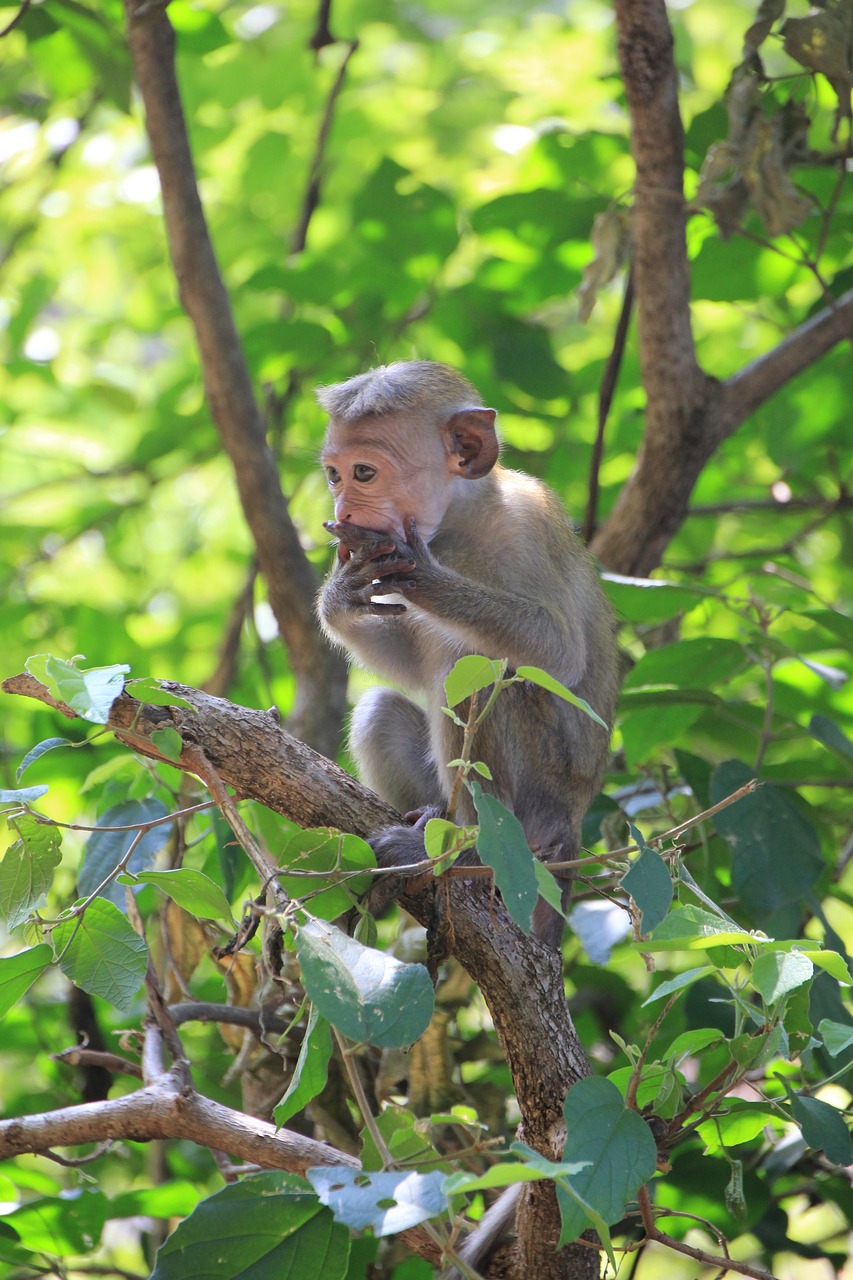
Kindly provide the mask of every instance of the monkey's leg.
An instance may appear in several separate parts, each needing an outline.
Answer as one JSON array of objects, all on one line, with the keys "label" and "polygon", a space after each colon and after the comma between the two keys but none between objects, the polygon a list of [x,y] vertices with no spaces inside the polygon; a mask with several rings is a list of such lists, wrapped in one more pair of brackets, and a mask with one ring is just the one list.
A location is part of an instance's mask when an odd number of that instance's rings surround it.
[{"label": "monkey's leg", "polygon": [[372,688],[360,699],[352,715],[349,744],[359,768],[359,776],[365,784],[402,813],[431,806],[443,806],[444,802],[437,769],[432,756],[427,718],[422,709],[401,694],[386,688]]}]

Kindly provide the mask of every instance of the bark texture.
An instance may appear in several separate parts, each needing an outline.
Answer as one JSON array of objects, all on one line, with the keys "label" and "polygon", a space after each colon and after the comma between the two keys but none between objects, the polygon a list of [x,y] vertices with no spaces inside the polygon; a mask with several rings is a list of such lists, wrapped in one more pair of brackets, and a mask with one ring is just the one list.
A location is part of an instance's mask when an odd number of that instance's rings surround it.
[{"label": "bark texture", "polygon": [[297,681],[296,701],[289,722],[295,734],[332,758],[336,755],[346,696],[347,669],[343,657],[326,644],[313,616],[318,579],[302,548],[282,491],[275,459],[268,443],[243,351],[202,209],[175,69],[175,36],[164,7],[127,0],[126,7],[129,46],[145,112],[147,131],[160,180],[167,236],[181,300],[196,335],[207,399],[215,425],[231,461],[243,511],[253,537],[272,608]]}]

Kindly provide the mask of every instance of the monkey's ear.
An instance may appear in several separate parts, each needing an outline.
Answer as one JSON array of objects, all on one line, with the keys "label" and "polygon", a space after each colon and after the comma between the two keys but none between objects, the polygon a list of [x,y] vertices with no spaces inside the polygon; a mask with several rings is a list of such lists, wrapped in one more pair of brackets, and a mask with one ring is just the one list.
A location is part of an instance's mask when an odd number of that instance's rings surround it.
[{"label": "monkey's ear", "polygon": [[500,448],[494,425],[497,411],[489,408],[470,408],[455,413],[449,420],[446,428],[450,442],[453,470],[465,478],[475,479],[487,475],[498,460]]}]

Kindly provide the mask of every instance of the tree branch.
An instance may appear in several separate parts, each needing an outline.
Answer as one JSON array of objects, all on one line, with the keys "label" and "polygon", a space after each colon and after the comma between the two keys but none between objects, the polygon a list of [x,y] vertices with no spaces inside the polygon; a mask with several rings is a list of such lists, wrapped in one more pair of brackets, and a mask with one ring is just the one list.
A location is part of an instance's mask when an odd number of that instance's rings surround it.
[{"label": "tree branch", "polygon": [[849,290],[836,300],[834,306],[826,308],[803,323],[770,351],[761,356],[727,379],[722,388],[722,401],[717,425],[718,443],[736,430],[747,417],[796,376],[808,368],[840,341],[853,337],[853,290]]},{"label": "tree branch", "polygon": [[[400,902],[423,926],[448,935],[452,952],[481,989],[511,1071],[522,1118],[521,1137],[544,1154],[558,1158],[563,1144],[562,1107],[567,1089],[590,1070],[566,1005],[561,955],[519,929],[484,877],[458,875],[441,882],[423,875],[401,894]],[[167,724],[176,727],[186,745],[178,761],[168,761],[191,773],[200,752],[240,797],[251,797],[304,826],[333,826],[366,837],[401,819],[397,813],[340,768],[286,733],[269,713],[251,711],[184,686],[168,683],[164,687],[193,704],[193,712],[181,707],[156,707],[142,704],[125,693],[115,700],[109,715],[109,727],[132,749],[157,759],[163,758],[150,741],[151,733]],[[5,692],[37,698],[73,719],[73,709],[56,702],[42,685],[26,674],[4,680]],[[554,1194],[549,1185],[531,1193],[532,1207],[543,1225],[552,1220],[539,1202]],[[216,1140],[213,1145],[232,1151],[227,1142]],[[548,1243],[539,1232],[543,1250]]]},{"label": "tree branch", "polygon": [[290,722],[298,735],[332,757],[336,752],[346,693],[346,667],[342,657],[329,649],[316,626],[313,605],[318,583],[292,523],[262,421],[226,291],[213,250],[199,196],[174,63],[174,34],[164,8],[157,6],[138,16],[139,0],[126,0],[128,39],[135,75],[143,100],[152,154],[159,174],[169,246],[182,303],[195,330],[210,411],[232,463],[244,514],[253,536],[272,607],[297,680],[297,695]]},{"label": "tree branch", "polygon": [[778,347],[723,383],[702,372],[698,364],[691,330],[683,189],[683,133],[678,107],[673,45],[664,0],[615,0],[620,59],[631,118],[633,153],[636,165],[633,248],[641,368],[647,397],[645,432],[633,473],[623,487],[608,518],[593,539],[591,549],[606,568],[628,575],[645,576],[659,564],[665,549],[684,521],[696,481],[717,447],[767,398],[853,330],[853,291],[785,338]]}]

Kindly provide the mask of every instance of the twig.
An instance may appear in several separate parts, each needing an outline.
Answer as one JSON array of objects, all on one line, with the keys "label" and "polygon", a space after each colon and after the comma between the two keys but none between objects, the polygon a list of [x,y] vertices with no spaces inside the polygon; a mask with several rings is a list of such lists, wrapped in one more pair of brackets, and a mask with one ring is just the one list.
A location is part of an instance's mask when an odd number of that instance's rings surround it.
[{"label": "twig", "polygon": [[626,1105],[637,1111],[637,1092],[641,1077],[643,1068],[654,1037],[671,1009],[680,996],[681,992],[676,992],[670,998],[648,1032],[641,1052],[631,1074],[626,1092]]},{"label": "twig", "polygon": [[192,1021],[217,1023],[238,1026],[250,1029],[260,1036],[262,1032],[272,1032],[280,1035],[285,1033],[291,1025],[290,1021],[271,1015],[264,1014],[261,1010],[220,1004],[212,1002],[190,1001],[168,1005],[168,1011],[175,1025],[179,1026]]},{"label": "twig", "polygon": [[775,1280],[771,1273],[765,1269],[746,1262],[740,1262],[727,1256],[719,1256],[677,1240],[656,1227],[654,1212],[647,1187],[640,1187],[637,1198],[647,1239],[661,1244],[706,1265],[719,1268],[721,1277],[730,1271],[759,1280]]},{"label": "twig", "polygon": [[115,1074],[123,1074],[142,1079],[142,1069],[137,1063],[111,1052],[87,1049],[79,1046],[74,1046],[51,1055],[54,1060],[65,1065],[76,1067],[98,1067]]},{"label": "twig", "polygon": [[606,363],[599,392],[597,433],[592,452],[589,472],[587,505],[581,532],[582,540],[588,544],[596,529],[599,492],[599,475],[602,458],[606,426],[622,363],[633,304],[634,295],[633,282],[633,265],[628,270],[621,307],[612,347]]},{"label": "twig", "polygon": [[6,26],[0,32],[0,40],[8,35],[21,21],[27,12],[30,6],[31,0],[23,0],[19,10]]},{"label": "twig", "polygon": [[[358,40],[351,40],[328,96],[322,120],[320,124],[310,165],[308,179],[298,222],[291,240],[291,253],[296,254],[304,250],[311,218],[319,202],[323,160],[333,120],[336,103],[344,84],[349,63],[358,46]],[[323,43],[334,43],[333,37]],[[312,40],[312,47],[318,48],[323,46],[314,45]]]},{"label": "twig", "polygon": [[[711,817],[754,791],[758,785],[758,779],[753,779],[719,802],[675,827],[658,835],[651,837],[645,842],[649,845],[656,845],[668,840],[675,840],[683,833]],[[568,870],[624,858],[629,854],[640,851],[636,843],[599,855],[548,864],[550,870]]]}]

